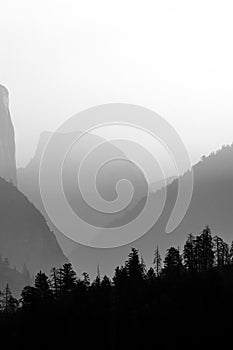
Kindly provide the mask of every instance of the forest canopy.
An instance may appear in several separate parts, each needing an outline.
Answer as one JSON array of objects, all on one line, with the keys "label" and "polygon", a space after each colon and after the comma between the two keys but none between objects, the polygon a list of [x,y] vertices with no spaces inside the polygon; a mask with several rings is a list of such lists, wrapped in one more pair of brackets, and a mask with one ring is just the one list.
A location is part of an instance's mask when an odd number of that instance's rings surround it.
[{"label": "forest canopy", "polygon": [[[112,280],[106,276],[101,277],[98,266],[96,278],[91,282],[88,274],[84,272],[81,276],[77,275],[70,263],[66,263],[59,268],[53,268],[49,276],[41,271],[35,276],[34,284],[25,286],[18,300],[13,297],[8,283],[1,294],[1,304],[0,323],[3,334],[12,344],[16,343],[25,346],[36,338],[38,343],[43,345],[44,340],[52,346],[69,344],[72,340],[73,334],[78,331],[80,345],[86,343],[87,349],[96,346],[96,342],[99,336],[102,349],[144,348],[155,342],[162,348],[181,346],[184,341],[192,341],[192,345],[199,346],[200,342],[204,347],[213,343],[212,335],[213,329],[217,329],[214,339],[214,343],[223,342],[223,336],[227,330],[230,332],[231,324],[228,320],[227,314],[233,312],[233,243],[229,246],[220,236],[213,236],[208,226],[197,236],[189,234],[182,251],[177,247],[168,247],[163,263],[159,251],[159,247],[155,247],[154,255],[151,260],[153,265],[147,268],[137,249],[132,248],[124,265],[116,267]],[[170,336],[164,338],[164,327]],[[198,336],[193,336],[198,325]],[[40,329],[40,337],[37,336]],[[176,335],[182,333],[181,337]]]}]

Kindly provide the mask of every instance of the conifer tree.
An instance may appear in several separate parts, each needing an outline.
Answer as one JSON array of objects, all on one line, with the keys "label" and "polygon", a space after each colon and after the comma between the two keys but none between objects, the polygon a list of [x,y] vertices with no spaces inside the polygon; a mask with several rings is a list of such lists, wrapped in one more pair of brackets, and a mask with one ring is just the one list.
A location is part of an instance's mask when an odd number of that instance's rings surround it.
[{"label": "conifer tree", "polygon": [[127,274],[130,280],[135,283],[138,282],[142,281],[145,275],[144,274],[144,266],[143,262],[140,261],[139,257],[138,250],[134,248],[132,248],[130,253],[129,254],[128,259],[125,264],[126,270],[127,270]]},{"label": "conifer tree", "polygon": [[200,235],[196,237],[195,244],[195,253],[197,265],[197,269],[200,273],[201,272],[207,271],[213,267],[214,263],[214,259],[213,240],[210,229],[207,225]]},{"label": "conifer tree", "polygon": [[155,272],[155,273],[157,277],[161,275],[162,267],[162,262],[161,264],[162,260],[159,252],[159,249],[158,244],[154,253],[154,257],[153,261]]},{"label": "conifer tree", "polygon": [[76,285],[77,278],[76,273],[73,269],[72,264],[70,263],[65,263],[62,268],[62,291],[63,295],[73,291]]},{"label": "conifer tree", "polygon": [[178,248],[172,247],[167,250],[167,253],[164,260],[164,273],[167,274],[175,274],[179,273],[183,271],[182,257],[180,253]]},{"label": "conifer tree", "polygon": [[40,300],[48,300],[50,297],[51,299],[52,292],[50,286],[50,282],[47,275],[44,273],[40,271],[36,276],[34,285]]},{"label": "conifer tree", "polygon": [[12,296],[12,292],[11,291],[8,282],[5,288],[1,294],[1,308],[3,312],[8,314],[9,313],[13,313],[17,310],[18,306],[18,300]]},{"label": "conifer tree", "polygon": [[189,272],[197,271],[196,270],[196,264],[195,245],[195,237],[191,234],[189,234],[187,239],[185,243],[183,253],[184,265]]}]

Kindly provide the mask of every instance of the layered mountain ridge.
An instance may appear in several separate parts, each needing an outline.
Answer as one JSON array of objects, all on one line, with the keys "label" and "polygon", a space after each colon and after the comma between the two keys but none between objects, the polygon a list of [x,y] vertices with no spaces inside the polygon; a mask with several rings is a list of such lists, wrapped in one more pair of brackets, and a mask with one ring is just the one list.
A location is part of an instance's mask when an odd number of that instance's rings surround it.
[{"label": "layered mountain ridge", "polygon": [[[147,263],[152,264],[149,260],[157,244],[159,245],[162,253],[165,253],[166,248],[171,245],[181,245],[188,233],[193,232],[194,234],[200,232],[204,226],[208,224],[215,233],[221,233],[228,242],[232,239],[233,218],[232,214],[233,200],[233,145],[229,146],[225,146],[217,152],[213,153],[209,156],[205,157],[193,167],[194,177],[194,186],[192,199],[186,215],[178,227],[169,235],[165,233],[166,226],[175,203],[177,197],[178,187],[178,180],[174,178],[168,179],[166,203],[163,212],[159,219],[149,231],[138,240],[122,247],[106,249],[93,248],[79,244],[64,237],[59,241],[73,265],[80,270],[89,272],[93,277],[96,273],[96,266],[99,265],[102,273],[111,275],[115,266],[121,264],[126,258],[131,246],[133,246],[139,249]],[[19,169],[19,182],[22,191],[26,193],[38,206],[38,191],[32,195],[33,189],[32,182],[34,182],[39,190],[38,180],[38,165],[34,168],[32,177],[32,163],[25,169]],[[152,187],[151,196],[158,196],[161,182]],[[180,177],[180,181],[185,181],[186,174]],[[38,156],[34,156],[34,163],[37,158],[38,161]],[[59,230],[55,235],[59,236]]]}]

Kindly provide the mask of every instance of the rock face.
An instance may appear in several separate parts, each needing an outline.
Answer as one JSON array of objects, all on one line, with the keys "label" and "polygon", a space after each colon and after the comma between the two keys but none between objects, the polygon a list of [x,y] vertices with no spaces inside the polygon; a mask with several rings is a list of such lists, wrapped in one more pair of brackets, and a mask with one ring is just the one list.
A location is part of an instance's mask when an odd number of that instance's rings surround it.
[{"label": "rock face", "polygon": [[9,95],[8,91],[4,86],[0,85],[0,177],[1,177],[17,186],[16,168],[15,153],[15,140],[13,124],[12,123],[9,108]]},{"label": "rock face", "polygon": [[[0,255],[9,259],[11,265],[20,270],[26,265],[32,275],[37,273],[40,269],[48,273],[53,266],[59,266],[68,261],[67,260],[57,241],[55,236],[48,227],[46,221],[39,211],[34,206],[16,187],[17,181],[16,172],[14,128],[10,118],[8,92],[6,88],[0,85]],[[0,286],[4,281],[4,277],[0,271]]]}]

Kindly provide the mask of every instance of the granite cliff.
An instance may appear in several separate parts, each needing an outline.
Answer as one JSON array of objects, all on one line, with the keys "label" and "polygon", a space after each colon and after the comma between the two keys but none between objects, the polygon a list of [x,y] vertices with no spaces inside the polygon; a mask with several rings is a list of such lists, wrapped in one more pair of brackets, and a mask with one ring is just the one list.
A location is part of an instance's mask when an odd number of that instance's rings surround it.
[{"label": "granite cliff", "polygon": [[15,139],[14,130],[11,119],[9,108],[9,95],[8,91],[4,86],[0,85],[0,177],[1,177],[17,186],[16,168],[15,153]]}]

